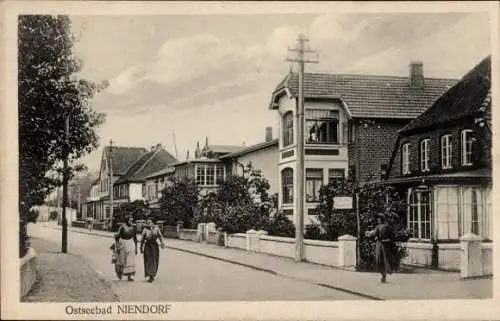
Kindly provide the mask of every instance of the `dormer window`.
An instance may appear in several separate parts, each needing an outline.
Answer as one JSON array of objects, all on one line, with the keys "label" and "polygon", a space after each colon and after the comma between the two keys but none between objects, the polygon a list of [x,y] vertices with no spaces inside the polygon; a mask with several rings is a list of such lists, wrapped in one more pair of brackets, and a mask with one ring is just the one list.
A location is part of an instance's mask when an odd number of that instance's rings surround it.
[{"label": "dormer window", "polygon": [[307,144],[339,144],[339,113],[335,110],[313,109],[307,109],[305,116],[306,125],[305,138]]},{"label": "dormer window", "polygon": [[448,134],[441,137],[441,164],[443,169],[448,169],[452,168],[452,135]]},{"label": "dormer window", "polygon": [[430,141],[429,139],[425,139],[421,141],[420,146],[420,162],[421,166],[420,167],[422,172],[426,172],[430,170],[429,167],[429,147]]},{"label": "dormer window", "polygon": [[473,164],[472,159],[472,155],[473,135],[473,131],[469,129],[468,129],[461,131],[461,162],[463,166],[470,166]]},{"label": "dormer window", "polygon": [[410,144],[408,143],[406,143],[402,145],[402,174],[405,175],[410,174]]}]

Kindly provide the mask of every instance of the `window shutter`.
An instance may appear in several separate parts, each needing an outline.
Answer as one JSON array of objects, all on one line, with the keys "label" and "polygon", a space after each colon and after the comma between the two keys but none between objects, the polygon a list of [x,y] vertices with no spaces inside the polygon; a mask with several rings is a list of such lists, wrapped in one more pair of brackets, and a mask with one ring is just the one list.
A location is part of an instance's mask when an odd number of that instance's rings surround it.
[{"label": "window shutter", "polygon": [[342,142],[343,144],[347,144],[348,142],[348,126],[347,122],[343,122],[341,123],[342,137]]}]

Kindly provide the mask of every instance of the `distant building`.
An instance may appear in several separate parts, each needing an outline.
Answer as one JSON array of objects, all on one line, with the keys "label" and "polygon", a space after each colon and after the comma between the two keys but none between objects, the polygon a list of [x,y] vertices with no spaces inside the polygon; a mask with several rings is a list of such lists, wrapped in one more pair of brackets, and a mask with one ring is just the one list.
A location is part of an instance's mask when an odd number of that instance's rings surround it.
[{"label": "distant building", "polygon": [[[443,93],[457,81],[452,79],[424,78],[422,63],[411,63],[409,77],[307,73],[304,77],[305,123],[305,189],[306,213],[304,217],[306,224],[317,221],[314,210],[319,203],[319,188],[330,181],[347,175],[349,168],[356,174],[356,181],[379,180],[388,163],[399,130],[419,115]],[[277,86],[271,96],[270,109],[277,110],[280,116],[279,152],[278,165],[279,206],[286,215],[295,216],[297,186],[296,181],[297,159],[297,132],[298,74],[290,73]]]},{"label": "distant building", "polygon": [[[386,183],[396,186],[407,199],[407,225],[413,232],[409,247],[419,246],[409,258],[411,264],[432,265],[441,267],[458,268],[459,262],[459,251],[452,252],[449,248],[451,243],[458,243],[461,236],[468,233],[473,233],[480,236],[485,240],[492,240],[493,229],[491,197],[492,182],[491,129],[491,57],[487,57],[476,66],[417,118],[401,129],[390,160]],[[432,260],[433,243],[439,244],[434,249],[435,260]]]},{"label": "distant building", "polygon": [[146,178],[153,173],[163,169],[177,160],[160,145],[162,144],[157,144],[149,151],[144,148],[108,146],[104,148],[98,180],[91,186],[91,195],[87,198],[86,207],[87,205],[86,215],[98,220],[110,220],[109,166],[112,164],[113,182],[113,207],[115,208],[121,204],[127,202],[132,202],[138,200],[145,200],[145,190]]}]

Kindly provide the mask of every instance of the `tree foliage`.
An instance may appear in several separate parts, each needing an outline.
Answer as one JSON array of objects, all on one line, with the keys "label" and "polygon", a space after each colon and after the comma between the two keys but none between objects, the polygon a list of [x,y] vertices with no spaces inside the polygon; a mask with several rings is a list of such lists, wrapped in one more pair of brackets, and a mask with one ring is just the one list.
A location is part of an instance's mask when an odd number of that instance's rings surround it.
[{"label": "tree foliage", "polygon": [[172,177],[167,180],[166,186],[162,191],[162,196],[159,202],[160,206],[161,215],[160,219],[166,223],[164,224],[175,226],[179,221],[183,221],[184,227],[191,227],[192,220],[196,215],[199,196],[199,188],[194,180],[189,178],[180,178]]},{"label": "tree foliage", "polygon": [[132,216],[135,221],[144,219],[148,212],[148,204],[142,200],[138,200],[131,202],[127,202],[119,205],[115,211],[114,209],[113,217],[114,217],[113,221],[113,225],[112,230],[116,230],[119,225],[126,222],[128,217]]},{"label": "tree foliage", "polygon": [[194,223],[207,222],[214,222],[217,226],[222,228],[229,233],[245,232],[250,229],[261,230],[267,230],[268,232],[285,236],[291,236],[293,233],[293,223],[284,215],[277,213],[273,216],[271,214],[276,211],[277,199],[275,195],[269,195],[269,190],[270,186],[268,181],[262,174],[260,170],[247,166],[244,170],[243,175],[233,175],[219,185],[217,190],[204,196],[200,202],[198,214],[194,219]]},{"label": "tree foliage", "polygon": [[[318,239],[335,240],[340,236],[347,234],[359,237],[358,241],[360,253],[360,268],[370,270],[375,268],[374,249],[374,241],[365,237],[365,232],[375,227],[377,223],[377,215],[382,214],[387,218],[389,224],[393,229],[398,240],[406,240],[409,233],[405,228],[405,202],[399,193],[391,186],[382,186],[371,183],[359,185],[349,178],[345,180],[339,180],[322,187],[319,192],[321,201],[316,210],[320,224],[316,227],[312,227],[308,233],[310,237],[314,237]],[[353,209],[334,209],[334,201],[336,196],[348,196],[353,198]],[[405,247],[399,242],[396,247],[400,259],[406,255]],[[355,201],[358,196],[360,234],[358,236],[358,221]]]},{"label": "tree foliage", "polygon": [[[98,91],[104,88],[106,84],[101,85],[78,77],[82,64],[72,53],[73,43],[75,39],[71,31],[71,24],[68,16],[37,15],[21,15],[18,19],[18,97],[19,119],[19,192],[21,211],[25,213],[34,205],[42,204],[46,195],[52,191],[54,187],[61,184],[61,175],[49,175],[52,171],[61,174],[61,161],[68,156],[70,166],[67,174],[70,178],[73,172],[79,168],[74,161],[90,152],[98,146],[98,137],[94,129],[104,122],[104,115],[93,110],[90,104],[91,100]],[[66,137],[66,120],[69,116],[69,135]]]}]

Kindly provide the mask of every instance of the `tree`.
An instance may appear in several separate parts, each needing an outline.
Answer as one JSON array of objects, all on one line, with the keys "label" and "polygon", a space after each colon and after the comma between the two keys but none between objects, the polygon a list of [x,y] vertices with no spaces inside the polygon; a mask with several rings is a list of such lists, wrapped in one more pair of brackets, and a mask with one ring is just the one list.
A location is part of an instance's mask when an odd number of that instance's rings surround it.
[{"label": "tree", "polygon": [[213,222],[218,226],[230,233],[243,232],[252,229],[266,229],[269,225],[270,214],[273,208],[274,198],[271,197],[268,192],[270,186],[268,180],[262,176],[261,171],[247,166],[244,170],[243,175],[233,175],[219,185],[216,191],[205,196],[201,199],[198,214],[194,220],[194,224],[202,222]]},{"label": "tree", "polygon": [[[69,17],[65,16],[37,15],[21,15],[18,19],[18,89],[19,127],[19,193],[22,215],[27,213],[32,206],[42,204],[45,198],[56,186],[60,186],[65,175],[69,181],[74,172],[83,167],[74,164],[77,159],[90,152],[98,146],[98,137],[94,129],[104,122],[104,114],[98,113],[91,108],[90,102],[96,93],[104,88],[107,84],[97,84],[91,81],[79,78],[77,74],[81,68],[81,61],[73,56],[72,50],[75,39],[70,29],[71,25]],[[67,172],[62,172],[61,163],[67,157],[70,163]],[[69,133],[66,137],[66,121],[69,117]]]},{"label": "tree", "polygon": [[181,178],[172,177],[167,180],[166,186],[162,191],[162,196],[159,202],[161,214],[160,218],[164,221],[166,225],[176,225],[180,221],[184,222],[184,227],[190,227],[193,219],[196,215],[199,196],[199,189],[195,181],[189,178],[179,179]]},{"label": "tree", "polygon": [[117,230],[118,226],[122,223],[126,222],[129,215],[131,215],[135,221],[144,219],[148,209],[148,204],[141,200],[137,200],[133,202],[127,202],[119,205],[115,212],[114,211],[114,216],[112,230]]},{"label": "tree", "polygon": [[[90,107],[90,101],[99,90],[105,88],[107,84],[100,85],[76,76],[81,68],[81,61],[72,55],[74,37],[70,30],[71,24],[68,16],[35,15],[19,15],[18,20],[18,113],[19,149],[19,191],[20,225],[25,227],[30,209],[35,205],[43,204],[45,197],[57,186],[63,185],[64,191],[74,172],[84,167],[80,165],[75,165],[76,160],[98,146],[98,138],[94,129],[104,122],[104,115],[96,112]],[[19,235],[21,248],[26,246],[26,229],[22,228]],[[63,223],[63,240],[62,251],[66,252],[66,227]],[[67,200],[65,192],[62,200]],[[19,254],[26,253],[23,249]]]}]

